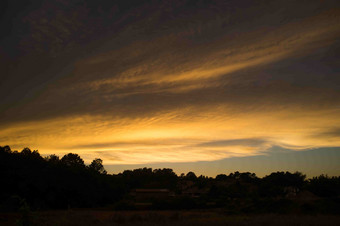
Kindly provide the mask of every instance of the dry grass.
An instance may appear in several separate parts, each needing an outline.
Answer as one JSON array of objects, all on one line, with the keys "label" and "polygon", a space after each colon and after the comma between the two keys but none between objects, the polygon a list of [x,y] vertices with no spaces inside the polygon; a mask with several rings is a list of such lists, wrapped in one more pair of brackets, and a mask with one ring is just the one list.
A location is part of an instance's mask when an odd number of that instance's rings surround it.
[{"label": "dry grass", "polygon": [[171,225],[182,226],[190,226],[188,225],[200,226],[211,225],[218,226],[222,225],[239,226],[253,225],[258,226],[274,225],[279,226],[283,225],[298,226],[340,225],[340,216],[332,215],[276,215],[272,214],[260,215],[227,215],[220,211],[213,211],[209,210],[199,211],[120,211],[88,210],[72,210],[70,211],[48,211],[34,212],[29,214],[28,220],[23,220],[21,214],[0,214],[0,225],[25,225],[25,223],[30,223],[27,225],[46,226],[74,226],[81,225],[83,226],[92,225],[111,226],[109,225],[144,226],[160,225],[165,226]]}]

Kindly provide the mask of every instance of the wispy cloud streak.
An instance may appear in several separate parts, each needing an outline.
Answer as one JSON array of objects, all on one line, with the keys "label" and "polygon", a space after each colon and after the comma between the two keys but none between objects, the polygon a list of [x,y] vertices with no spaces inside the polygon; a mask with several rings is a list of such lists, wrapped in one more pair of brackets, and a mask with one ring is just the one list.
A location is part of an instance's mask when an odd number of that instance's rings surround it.
[{"label": "wispy cloud streak", "polygon": [[[230,157],[251,156],[262,154],[276,147],[305,150],[310,148],[340,146],[336,125],[340,124],[340,83],[338,59],[340,55],[335,49],[339,47],[339,8],[326,5],[321,8],[314,2],[306,7],[297,1],[291,4],[280,2],[281,11],[274,5],[258,6],[251,3],[241,10],[219,3],[223,9],[204,7],[197,12],[191,9],[186,15],[175,15],[175,6],[169,6],[169,19],[160,24],[157,19],[162,13],[155,13],[150,5],[144,7],[151,15],[141,15],[139,20],[125,21],[114,34],[109,32],[100,35],[100,40],[92,40],[93,31],[88,33],[90,41],[88,46],[65,41],[71,34],[67,26],[71,21],[67,12],[64,19],[53,25],[63,42],[51,47],[54,53],[67,44],[71,45],[68,56],[72,60],[59,64],[66,67],[47,70],[48,65],[28,65],[10,73],[22,79],[29,76],[41,86],[36,94],[0,108],[0,142],[18,148],[25,146],[40,149],[43,154],[77,152],[88,161],[100,155],[107,164],[139,164],[161,162],[179,162],[212,161]],[[39,10],[26,17],[36,35],[27,41],[39,46],[35,41],[45,30],[39,31],[35,16],[42,14]],[[88,11],[78,9],[76,28],[81,30],[80,18],[86,17]],[[51,35],[45,33],[46,42],[53,43]],[[34,67],[40,68],[40,73],[33,75]],[[57,63],[67,61],[54,56]],[[23,75],[26,68],[30,69],[31,74]],[[19,95],[26,96],[25,92],[19,89]],[[202,19],[199,12],[204,12],[206,17]],[[48,82],[47,76],[53,77],[52,82]],[[8,100],[15,97],[8,93]],[[258,12],[265,12],[261,18]]]}]

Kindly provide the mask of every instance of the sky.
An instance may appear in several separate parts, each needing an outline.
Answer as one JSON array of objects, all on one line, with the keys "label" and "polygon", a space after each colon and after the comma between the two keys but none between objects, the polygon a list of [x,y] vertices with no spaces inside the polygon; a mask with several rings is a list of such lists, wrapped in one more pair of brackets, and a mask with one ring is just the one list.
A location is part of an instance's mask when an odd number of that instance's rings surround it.
[{"label": "sky", "polygon": [[88,163],[100,157],[109,173],[118,173],[124,170],[144,167],[171,168],[178,174],[190,171],[209,176],[237,171],[249,171],[261,176],[277,171],[300,171],[310,176],[324,174],[339,176],[340,164],[340,1],[330,0],[276,0],[272,1],[230,0],[226,1],[184,0],[165,1],[157,0],[104,0],[100,1],[78,0],[34,0],[25,2],[14,0],[1,2],[0,77],[0,146],[10,145],[12,149],[20,150],[26,147],[39,150],[42,155],[77,153]]}]

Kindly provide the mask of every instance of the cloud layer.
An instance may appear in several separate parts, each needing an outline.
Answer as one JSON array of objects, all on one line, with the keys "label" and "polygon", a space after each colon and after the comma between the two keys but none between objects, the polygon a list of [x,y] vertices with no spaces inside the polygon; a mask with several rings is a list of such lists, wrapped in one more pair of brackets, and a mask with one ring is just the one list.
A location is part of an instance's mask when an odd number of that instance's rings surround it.
[{"label": "cloud layer", "polygon": [[[88,161],[99,156],[108,164],[139,164],[161,162],[180,162],[213,161],[231,157],[252,156],[262,154],[276,146],[298,150],[323,147],[340,146],[338,127],[340,123],[340,73],[338,63],[340,59],[339,46],[340,7],[334,0],[324,4],[314,1],[306,3],[299,1],[278,1],[274,4],[231,1],[203,6],[183,6],[181,1],[176,1],[179,5],[164,2],[157,5],[147,3],[125,9],[110,6],[99,15],[97,6],[90,10],[87,4],[72,5],[75,11],[68,11],[71,6],[60,0],[56,5],[43,5],[27,12],[22,20],[31,27],[26,41],[19,41],[22,54],[9,59],[8,73],[3,81],[1,93],[6,93],[0,109],[0,143],[19,148],[26,146],[39,149],[43,154],[77,152]],[[89,25],[82,24],[85,17]],[[51,17],[45,14],[52,9]]]}]

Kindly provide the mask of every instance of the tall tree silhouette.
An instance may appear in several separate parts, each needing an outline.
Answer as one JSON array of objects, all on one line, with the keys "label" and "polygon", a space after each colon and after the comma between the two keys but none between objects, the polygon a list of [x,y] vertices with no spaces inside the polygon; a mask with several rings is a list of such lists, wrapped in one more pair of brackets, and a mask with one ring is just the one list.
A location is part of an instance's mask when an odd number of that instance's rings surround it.
[{"label": "tall tree silhouette", "polygon": [[89,166],[89,169],[102,174],[106,174],[107,172],[104,167],[102,163],[103,161],[99,158],[97,158],[93,160]]}]

